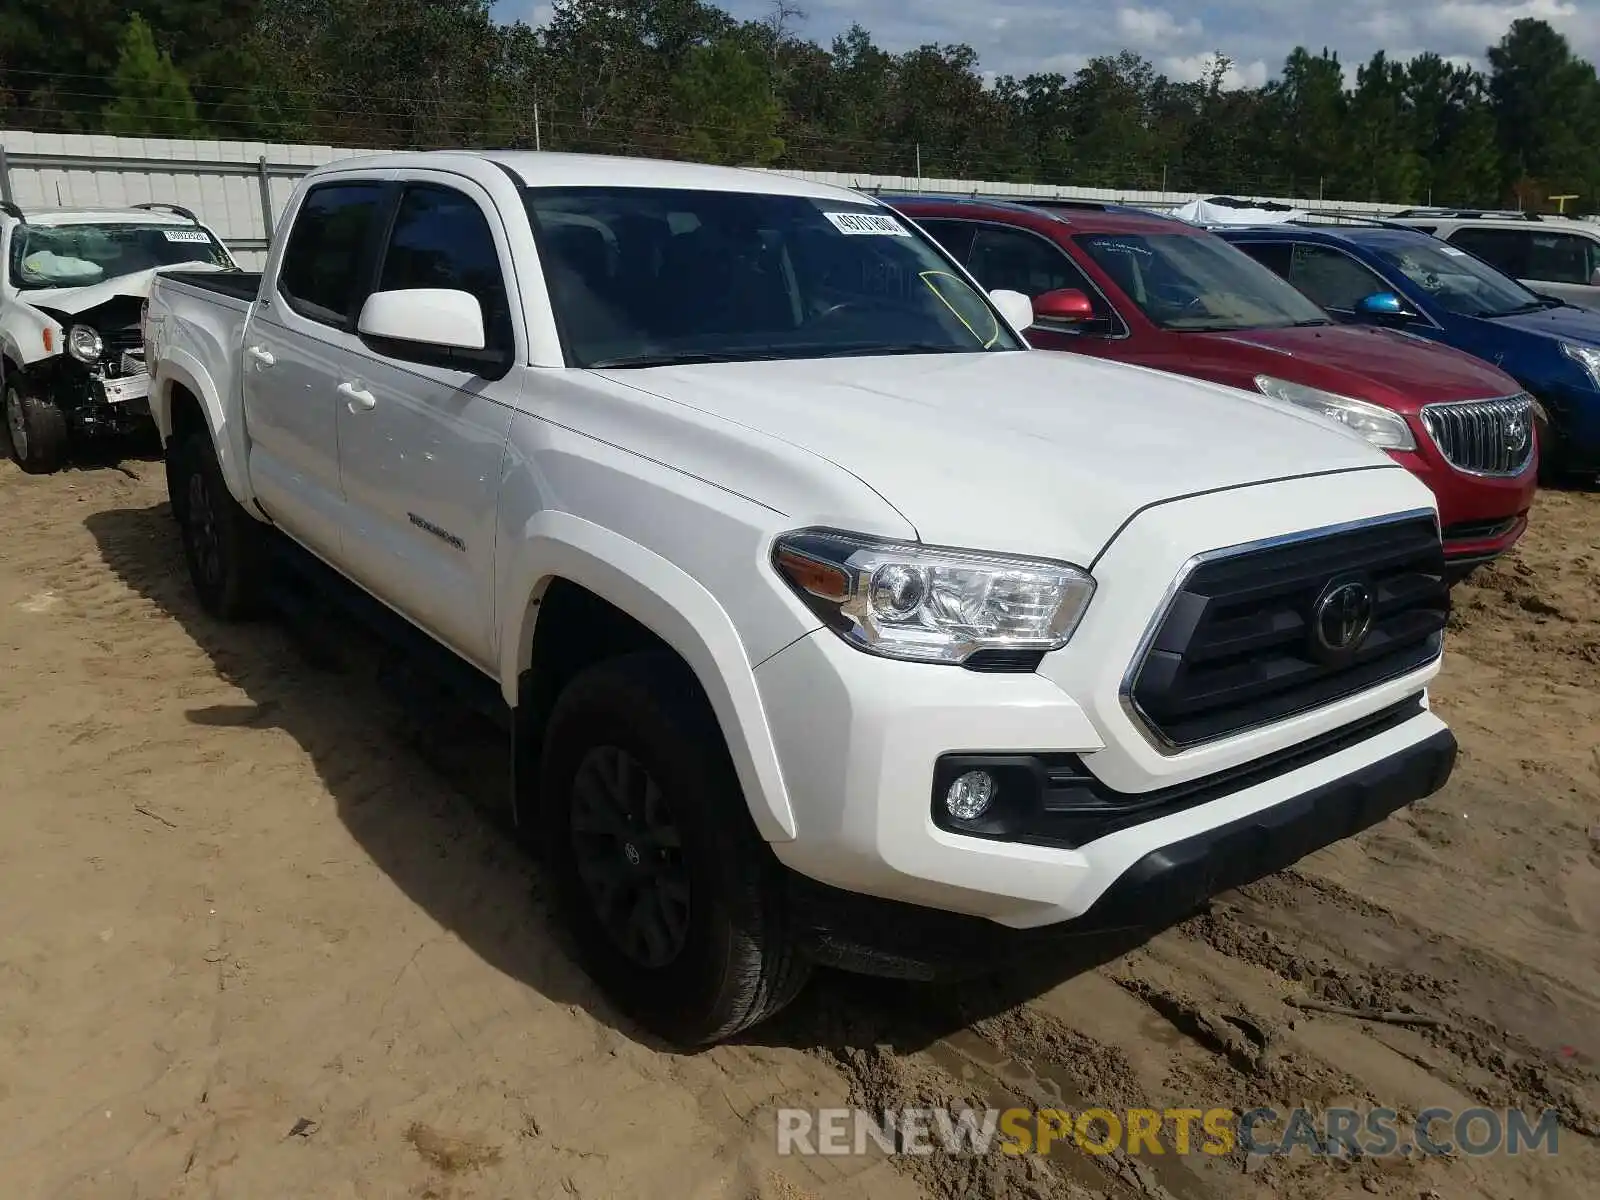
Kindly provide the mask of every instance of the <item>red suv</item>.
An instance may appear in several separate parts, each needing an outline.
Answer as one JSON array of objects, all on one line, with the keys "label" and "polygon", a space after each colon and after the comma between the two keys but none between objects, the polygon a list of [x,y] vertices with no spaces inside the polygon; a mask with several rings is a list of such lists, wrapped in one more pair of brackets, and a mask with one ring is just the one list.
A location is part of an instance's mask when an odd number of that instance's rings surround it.
[{"label": "red suv", "polygon": [[1362,434],[1420,477],[1436,494],[1452,580],[1510,548],[1523,534],[1536,487],[1537,458],[1531,401],[1508,374],[1464,353],[1388,330],[1337,323],[1292,286],[1221,238],[1178,220],[1112,205],[1066,204],[1031,205],[949,198],[895,197],[887,201],[943,244],[986,289],[1018,291],[1033,300],[1036,321],[1027,336],[1034,347],[1096,355],[1231,385],[1322,413]]}]

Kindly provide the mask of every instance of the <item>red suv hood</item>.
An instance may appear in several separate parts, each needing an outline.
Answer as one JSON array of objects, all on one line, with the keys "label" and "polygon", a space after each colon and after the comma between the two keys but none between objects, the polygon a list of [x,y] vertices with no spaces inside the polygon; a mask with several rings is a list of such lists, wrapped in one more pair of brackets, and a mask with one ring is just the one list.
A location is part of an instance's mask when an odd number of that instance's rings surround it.
[{"label": "red suv hood", "polygon": [[1254,372],[1374,402],[1397,411],[1413,413],[1426,403],[1484,399],[1516,394],[1521,389],[1508,374],[1465,353],[1406,334],[1352,325],[1328,326],[1190,334],[1208,345],[1216,356],[1236,368],[1246,359]]}]

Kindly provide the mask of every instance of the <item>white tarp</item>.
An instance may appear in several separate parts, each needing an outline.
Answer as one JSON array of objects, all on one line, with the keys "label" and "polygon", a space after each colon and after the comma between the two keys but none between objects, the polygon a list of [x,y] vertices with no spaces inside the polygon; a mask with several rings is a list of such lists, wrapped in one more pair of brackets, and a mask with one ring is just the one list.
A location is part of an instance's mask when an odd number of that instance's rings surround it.
[{"label": "white tarp", "polygon": [[1273,224],[1306,219],[1307,213],[1297,209],[1276,208],[1272,209],[1237,207],[1215,203],[1205,200],[1196,200],[1171,211],[1171,215],[1187,222],[1203,225],[1248,225]]}]

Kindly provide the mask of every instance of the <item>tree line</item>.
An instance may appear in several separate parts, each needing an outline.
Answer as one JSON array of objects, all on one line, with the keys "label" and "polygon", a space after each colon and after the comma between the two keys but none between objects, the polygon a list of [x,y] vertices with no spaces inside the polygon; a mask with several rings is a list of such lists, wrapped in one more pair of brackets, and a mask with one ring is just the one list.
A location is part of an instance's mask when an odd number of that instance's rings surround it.
[{"label": "tree line", "polygon": [[926,177],[1431,204],[1547,206],[1551,196],[1577,196],[1567,211],[1600,211],[1600,88],[1595,68],[1544,20],[1516,19],[1477,71],[1427,52],[1401,62],[1381,52],[1357,67],[1349,88],[1337,53],[1294,48],[1277,76],[1254,90],[1224,87],[1232,65],[1220,50],[1199,81],[1173,80],[1133,52],[1091,58],[1077,72],[986,78],[971,45],[934,43],[891,54],[857,24],[824,46],[805,36],[805,15],[788,0],[776,0],[765,19],[743,22],[703,0],[557,0],[546,26],[496,22],[490,0],[138,0],[136,13],[120,0],[9,0],[0,13],[0,128],[393,147],[492,146],[651,154],[727,163]]}]

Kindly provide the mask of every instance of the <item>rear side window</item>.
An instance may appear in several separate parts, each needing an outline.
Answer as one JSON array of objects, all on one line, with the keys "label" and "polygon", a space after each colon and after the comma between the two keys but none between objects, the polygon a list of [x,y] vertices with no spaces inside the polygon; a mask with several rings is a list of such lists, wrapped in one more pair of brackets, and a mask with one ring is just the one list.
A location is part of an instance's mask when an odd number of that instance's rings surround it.
[{"label": "rear side window", "polygon": [[1589,285],[1593,283],[1600,263],[1600,244],[1578,234],[1536,232],[1531,235],[1528,267],[1525,277],[1533,280],[1565,284]]},{"label": "rear side window", "polygon": [[352,321],[355,302],[364,290],[362,263],[371,261],[366,255],[369,240],[383,207],[383,185],[379,183],[350,182],[322,185],[309,191],[295,219],[280,268],[278,288],[291,309],[310,320],[342,327]]},{"label": "rear side window", "polygon": [[478,204],[461,192],[435,185],[409,185],[400,204],[382,266],[378,291],[431,288],[466,291],[477,299],[483,312],[487,349],[506,349],[512,343],[511,316],[498,253],[489,224]]},{"label": "rear side window", "polygon": [[1447,240],[1488,263],[1503,273],[1516,278],[1533,277],[1529,265],[1531,235],[1527,231],[1486,228],[1461,228],[1452,233]]}]

